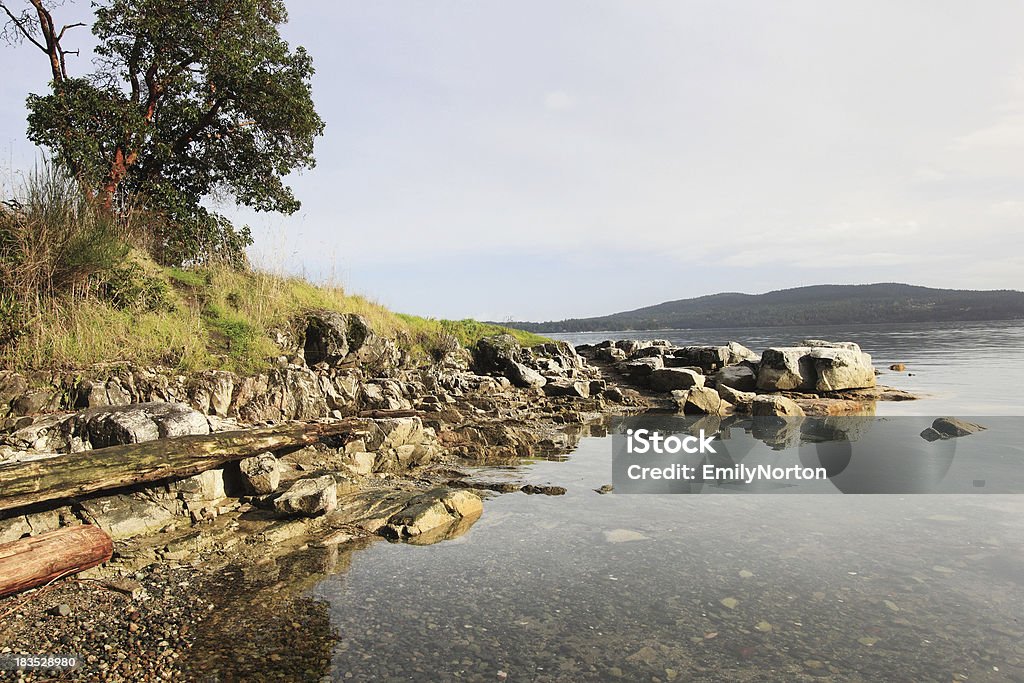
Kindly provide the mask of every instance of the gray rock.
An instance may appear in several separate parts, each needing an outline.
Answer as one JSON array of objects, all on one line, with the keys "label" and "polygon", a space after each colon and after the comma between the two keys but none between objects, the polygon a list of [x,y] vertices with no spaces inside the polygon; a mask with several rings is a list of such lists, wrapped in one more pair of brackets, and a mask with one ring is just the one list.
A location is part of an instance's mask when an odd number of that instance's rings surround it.
[{"label": "gray rock", "polygon": [[544,376],[532,369],[516,361],[510,361],[506,367],[505,372],[506,377],[511,381],[514,386],[521,388],[539,388],[544,386],[547,382]]},{"label": "gray rock", "polygon": [[676,350],[672,353],[675,357],[683,359],[686,364],[698,367],[705,373],[711,373],[728,364],[730,357],[729,346],[688,346]]},{"label": "gray rock", "polygon": [[703,387],[705,380],[704,376],[692,370],[680,368],[663,368],[654,370],[647,378],[647,384],[653,391],[668,392],[680,389],[688,389],[692,387]]},{"label": "gray rock", "polygon": [[105,530],[115,541],[154,533],[162,529],[175,519],[177,510],[172,501],[157,502],[139,494],[122,494],[86,500],[80,503],[83,518]]},{"label": "gray rock", "polygon": [[170,490],[178,495],[182,500],[191,501],[213,501],[226,497],[225,473],[223,469],[215,468],[187,478],[170,483]]},{"label": "gray rock", "polygon": [[875,375],[870,356],[862,352],[857,344],[850,342],[827,342],[819,340],[807,340],[803,346],[769,348],[763,352],[757,375],[757,388],[766,391],[792,390],[824,392],[848,389],[873,387],[876,383]]},{"label": "gray rock", "polygon": [[243,487],[250,495],[265,495],[276,491],[280,483],[280,470],[277,458],[271,453],[267,452],[256,456],[244,459],[239,462],[239,468]]},{"label": "gray rock", "polygon": [[283,494],[274,500],[274,507],[277,512],[287,515],[293,515],[298,514],[312,516],[329,513],[337,507],[337,485],[333,477],[328,475],[313,479],[302,479],[297,481]]},{"label": "gray rock", "polygon": [[590,381],[573,380],[565,378],[560,378],[549,381],[544,385],[543,390],[548,396],[557,397],[561,396],[575,398],[588,398],[590,395]]},{"label": "gray rock", "polygon": [[757,379],[753,369],[746,365],[729,365],[717,371],[713,376],[716,386],[726,386],[744,392],[752,392],[756,389],[757,383]]},{"label": "gray rock", "polygon": [[621,374],[629,377],[634,381],[641,381],[647,378],[653,371],[664,368],[664,364],[660,356],[657,356],[625,361],[617,364],[615,369]]},{"label": "gray rock", "polygon": [[194,434],[209,434],[209,423],[203,414],[182,403],[151,402],[91,409],[81,412],[81,419],[85,426],[85,438],[95,448],[134,443],[139,443],[164,438]]},{"label": "gray rock", "polygon": [[728,357],[726,362],[730,365],[737,364],[746,361],[750,361],[755,362],[759,360],[760,356],[740,343],[731,340],[727,345]]}]

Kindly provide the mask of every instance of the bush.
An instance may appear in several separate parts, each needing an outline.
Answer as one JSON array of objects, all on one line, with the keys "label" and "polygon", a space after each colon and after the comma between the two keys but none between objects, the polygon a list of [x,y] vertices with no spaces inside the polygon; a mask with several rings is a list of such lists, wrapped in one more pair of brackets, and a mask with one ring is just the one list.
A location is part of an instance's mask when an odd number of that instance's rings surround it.
[{"label": "bush", "polygon": [[81,192],[74,178],[46,162],[30,174],[12,196],[0,208],[0,281],[4,295],[22,302],[38,301],[42,298],[88,288],[91,278],[98,273],[114,268],[122,262],[128,253],[126,238],[127,230],[112,213],[98,206]]}]

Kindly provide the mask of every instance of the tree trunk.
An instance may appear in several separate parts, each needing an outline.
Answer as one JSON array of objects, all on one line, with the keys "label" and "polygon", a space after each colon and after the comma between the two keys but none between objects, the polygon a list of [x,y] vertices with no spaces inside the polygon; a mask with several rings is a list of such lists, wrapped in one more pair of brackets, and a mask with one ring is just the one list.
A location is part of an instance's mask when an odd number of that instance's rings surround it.
[{"label": "tree trunk", "polygon": [[0,510],[7,510],[46,501],[68,498],[173,477],[190,476],[232,461],[269,451],[277,451],[314,444],[326,437],[365,433],[367,422],[359,420],[344,420],[331,423],[290,423],[278,426],[205,435],[193,435],[111,447],[71,454],[57,454],[30,461],[0,466]]},{"label": "tree trunk", "polygon": [[82,525],[63,528],[0,545],[0,597],[46,584],[53,580],[102,564],[111,558],[113,549],[112,539],[104,530],[92,525]]}]

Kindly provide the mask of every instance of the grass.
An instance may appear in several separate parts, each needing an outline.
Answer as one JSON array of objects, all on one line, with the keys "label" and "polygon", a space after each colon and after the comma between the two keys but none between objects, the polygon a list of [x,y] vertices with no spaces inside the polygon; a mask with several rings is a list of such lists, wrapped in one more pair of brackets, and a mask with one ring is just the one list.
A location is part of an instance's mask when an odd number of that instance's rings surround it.
[{"label": "grass", "polygon": [[184,372],[218,368],[247,373],[265,369],[285,351],[274,341],[303,315],[317,308],[362,315],[378,335],[394,339],[414,358],[436,359],[459,345],[470,347],[481,337],[510,331],[527,347],[546,341],[543,337],[470,320],[445,321],[398,314],[362,297],[349,295],[340,287],[316,285],[300,278],[216,265],[193,269],[161,266],[147,254],[145,227],[135,228],[132,210],[113,212],[91,200],[68,174],[46,162],[10,192],[1,187],[0,216],[0,368],[18,370],[80,369],[96,364],[122,361],[174,367]]},{"label": "grass", "polygon": [[256,271],[243,272],[219,266],[193,270],[161,267],[136,250],[124,269],[147,282],[135,290],[162,292],[163,300],[155,305],[147,299],[146,305],[117,305],[99,296],[65,295],[51,298],[38,307],[19,338],[0,349],[0,365],[7,369],[80,369],[91,365],[120,361],[174,367],[185,373],[215,368],[250,374],[268,368],[283,351],[274,341],[274,331],[288,329],[293,321],[309,311],[323,309],[363,315],[377,334],[393,338],[414,357],[426,361],[457,344],[468,348],[484,336],[511,332],[526,347],[548,341],[538,335],[471,320],[452,321],[397,314],[365,298],[347,293],[340,287],[316,285],[303,279]]}]

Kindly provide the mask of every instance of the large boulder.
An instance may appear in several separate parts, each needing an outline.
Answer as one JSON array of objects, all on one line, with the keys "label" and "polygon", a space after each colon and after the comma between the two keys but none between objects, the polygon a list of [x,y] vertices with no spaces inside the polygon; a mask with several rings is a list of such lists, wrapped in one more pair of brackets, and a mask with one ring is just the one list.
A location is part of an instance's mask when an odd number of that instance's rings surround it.
[{"label": "large boulder", "polygon": [[755,362],[759,360],[759,356],[750,349],[735,341],[730,341],[726,346],[728,355],[727,364],[732,365],[746,361]]},{"label": "large boulder", "polygon": [[756,375],[753,369],[747,365],[729,365],[717,371],[713,376],[716,386],[725,386],[745,392],[751,392],[755,390],[757,385],[757,380]]},{"label": "large boulder", "polygon": [[640,382],[645,380],[656,370],[663,368],[664,364],[660,356],[654,356],[632,360],[628,360],[617,364],[615,369],[622,375],[628,377],[635,382]]},{"label": "large boulder", "polygon": [[479,374],[504,373],[512,362],[516,362],[521,356],[521,346],[512,334],[503,334],[479,339],[473,349],[474,368]]},{"label": "large boulder", "polygon": [[824,392],[875,386],[876,380],[870,356],[862,352],[857,344],[850,342],[827,342],[819,340],[806,340],[801,346],[768,348],[763,352],[757,374],[757,388],[766,391],[793,390],[797,391]]},{"label": "large boulder", "polygon": [[872,387],[876,385],[876,376],[869,355],[860,351],[854,344],[854,348],[814,348],[810,355],[813,360],[816,375],[815,390],[820,392]]},{"label": "large boulder", "polygon": [[727,411],[731,406],[721,398],[717,391],[701,386],[696,386],[690,389],[671,392],[676,403],[678,410],[686,414],[698,414],[719,415]]},{"label": "large boulder", "polygon": [[653,371],[647,378],[647,384],[653,391],[667,392],[694,387],[703,387],[705,380],[704,376],[693,370],[681,368],[661,368]]},{"label": "large boulder", "polygon": [[144,442],[158,439],[197,434],[207,434],[211,431],[206,416],[182,403],[151,402],[107,407],[85,410],[81,415],[79,422],[84,425],[82,440],[90,443],[93,448],[101,448],[109,446]]},{"label": "large boulder", "polygon": [[701,368],[704,373],[711,373],[728,364],[730,357],[729,346],[688,346],[674,350],[673,355],[678,358],[682,358],[686,364]]},{"label": "large boulder", "polygon": [[763,351],[757,375],[757,388],[766,391],[793,390],[812,390],[816,382],[813,362],[809,356],[810,347],[772,347]]}]

